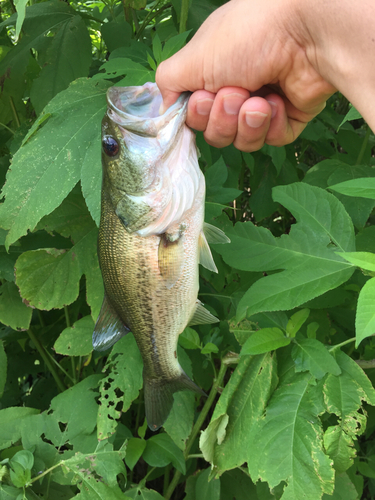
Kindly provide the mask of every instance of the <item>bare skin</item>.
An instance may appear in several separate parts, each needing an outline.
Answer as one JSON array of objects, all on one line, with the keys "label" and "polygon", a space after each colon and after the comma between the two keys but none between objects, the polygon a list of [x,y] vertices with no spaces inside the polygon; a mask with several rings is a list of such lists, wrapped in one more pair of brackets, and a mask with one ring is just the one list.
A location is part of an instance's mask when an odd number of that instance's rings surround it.
[{"label": "bare skin", "polygon": [[375,3],[371,0],[359,0],[357,4],[349,0],[313,0],[232,0],[217,10],[206,20],[193,38],[183,49],[159,66],[155,79],[162,93],[165,109],[174,103],[180,93],[187,90],[193,92],[189,102],[187,123],[191,128],[203,131],[207,143],[217,147],[223,147],[233,143],[236,148],[250,152],[261,148],[264,143],[277,146],[285,145],[295,140],[305,127],[325,106],[326,100],[339,89],[363,115],[371,127],[375,130],[375,48],[373,24],[375,17]]}]

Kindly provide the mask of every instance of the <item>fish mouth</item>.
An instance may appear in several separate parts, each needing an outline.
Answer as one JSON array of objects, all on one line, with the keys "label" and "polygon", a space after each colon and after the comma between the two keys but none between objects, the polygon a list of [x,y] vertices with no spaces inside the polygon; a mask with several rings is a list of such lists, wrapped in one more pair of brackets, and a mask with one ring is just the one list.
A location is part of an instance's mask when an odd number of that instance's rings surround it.
[{"label": "fish mouth", "polygon": [[161,115],[159,112],[162,102],[162,97],[159,89],[156,83],[147,83],[142,86],[124,87],[111,87],[107,92],[107,101],[108,107],[107,114],[110,119],[124,129],[134,132],[139,135],[151,137],[156,137],[161,129],[177,115],[180,115],[181,123],[185,121],[187,109],[188,100],[191,94],[186,92],[181,94],[175,103]]}]

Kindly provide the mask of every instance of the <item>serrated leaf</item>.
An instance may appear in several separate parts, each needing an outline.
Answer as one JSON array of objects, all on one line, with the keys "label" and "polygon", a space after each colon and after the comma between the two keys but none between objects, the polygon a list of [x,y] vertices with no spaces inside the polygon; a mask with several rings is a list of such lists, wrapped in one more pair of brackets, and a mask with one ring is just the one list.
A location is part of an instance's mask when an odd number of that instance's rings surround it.
[{"label": "serrated leaf", "polygon": [[374,309],[375,293],[375,278],[372,278],[365,283],[359,294],[356,315],[356,348],[362,340],[375,334],[375,313]]},{"label": "serrated leaf", "polygon": [[84,469],[82,470],[79,465],[69,465],[69,462],[63,466],[69,471],[74,473],[76,480],[78,480],[78,486],[81,492],[74,498],[77,500],[108,500],[109,498],[112,500],[126,500],[126,498],[118,485],[113,486],[109,486],[103,482],[97,480],[94,475],[88,474]]},{"label": "serrated leaf", "polygon": [[38,414],[41,410],[25,407],[11,407],[0,410],[0,419],[1,423],[0,430],[0,450],[8,448],[18,441],[21,437],[21,428],[20,423],[32,416]]},{"label": "serrated leaf", "polygon": [[195,496],[196,500],[220,500],[220,479],[214,479],[209,482],[210,471],[210,467],[201,472],[198,477],[196,482],[195,491]]},{"label": "serrated leaf", "polygon": [[[265,415],[260,418],[256,427],[252,433],[252,438],[248,452],[248,466],[251,477],[254,482],[259,478],[263,481],[267,481],[271,489],[283,481],[287,482],[282,496],[282,500],[294,500],[301,497],[307,500],[315,500],[320,499],[323,493],[332,494],[334,485],[334,472],[329,458],[325,455],[323,447],[323,434],[321,424],[317,416],[325,410],[321,401],[321,390],[312,385],[314,379],[308,374],[295,374],[289,369],[271,398],[267,407]],[[262,453],[253,453],[253,450],[262,450]]]},{"label": "serrated leaf", "polygon": [[283,203],[295,216],[298,223],[292,226],[290,234],[275,238],[267,229],[254,226],[251,222],[239,223],[232,229],[226,228],[227,233],[233,243],[217,247],[216,251],[222,255],[226,263],[238,269],[249,271],[270,271],[283,269],[283,271],[269,275],[256,281],[242,298],[238,306],[237,321],[262,311],[288,310],[297,307],[308,300],[338,286],[350,277],[355,270],[334,253],[337,249],[354,250],[354,231],[350,218],[339,201],[333,196],[321,189],[299,183],[273,189],[275,199]]},{"label": "serrated leaf", "polygon": [[375,406],[375,391],[371,383],[363,371],[354,360],[341,351],[337,351],[333,354],[342,372],[339,376],[328,375],[323,386],[325,403],[329,413],[334,413],[339,419],[338,425],[330,428],[328,435],[326,439],[329,446],[327,451],[334,462],[336,468],[340,473],[347,469],[353,462],[354,440],[358,434],[362,434],[365,428],[365,419],[360,411],[363,401]]},{"label": "serrated leaf", "polygon": [[183,453],[166,433],[162,433],[154,436],[147,440],[146,448],[143,453],[143,457],[144,461],[153,467],[164,467],[170,463],[184,475],[186,472],[186,467]]},{"label": "serrated leaf", "polygon": [[41,218],[55,209],[62,202],[78,181],[89,150],[93,142],[100,141],[100,123],[106,109],[105,94],[109,84],[105,82],[95,82],[85,79],[81,79],[72,83],[70,87],[56,96],[45,109],[40,119],[46,114],[51,116],[34,136],[39,126],[40,120],[30,129],[27,142],[18,151],[13,159],[12,168],[7,178],[7,182],[3,190],[6,199],[0,208],[2,226],[9,229],[6,241],[6,248],[29,230],[33,230]]},{"label": "serrated leaf", "polygon": [[255,355],[264,353],[272,351],[284,346],[288,345],[291,341],[291,339],[285,336],[281,330],[277,328],[265,328],[251,334],[251,335],[244,344],[241,350],[241,355]]},{"label": "serrated leaf", "polygon": [[267,400],[275,387],[277,378],[275,357],[268,354],[251,357],[242,357],[219,399],[208,427],[200,436],[200,447],[206,460],[212,464],[214,474],[219,475],[225,471],[239,466],[246,461],[254,427],[264,411]]},{"label": "serrated leaf", "polygon": [[[44,61],[43,67],[38,77],[33,82],[30,92],[30,97],[37,114],[40,114],[45,106],[60,92],[66,89],[70,83],[78,78],[88,76],[92,58],[91,53],[91,43],[89,34],[84,21],[80,15],[75,15],[60,27],[49,46]],[[79,50],[75,49],[79,46]]]},{"label": "serrated leaf", "polygon": [[91,316],[86,316],[75,322],[73,326],[65,329],[59,336],[54,345],[55,351],[60,354],[72,356],[85,356],[91,353],[93,349],[92,342],[92,336],[95,324]]},{"label": "serrated leaf", "polygon": [[374,199],[375,197],[375,178],[359,178],[351,180],[342,182],[337,184],[329,185],[329,189],[340,193],[344,195],[355,197]]},{"label": "serrated leaf", "polygon": [[29,327],[32,315],[32,308],[23,302],[19,289],[13,282],[4,282],[0,288],[0,321],[4,324],[9,326],[15,330],[27,330]]},{"label": "serrated leaf", "polygon": [[341,374],[341,370],[333,356],[328,351],[320,341],[313,339],[297,338],[294,342],[293,349],[291,354],[295,364],[295,368],[296,372],[309,371],[315,378],[320,379],[328,373],[330,373],[337,376]]},{"label": "serrated leaf", "polygon": [[361,268],[371,271],[375,272],[375,254],[368,252],[347,252],[343,253],[338,251],[338,254],[352,264]]},{"label": "serrated leaf", "polygon": [[3,394],[6,381],[7,371],[7,357],[5,352],[4,345],[2,340],[0,340],[0,400]]},{"label": "serrated leaf", "polygon": [[131,471],[132,470],[140,458],[146,446],[146,440],[139,438],[131,438],[128,442],[126,448],[125,462]]},{"label": "serrated leaf", "polygon": [[93,80],[98,80],[107,79],[111,80],[120,76],[126,75],[126,77],[117,83],[116,86],[137,86],[142,85],[147,82],[155,82],[155,72],[146,68],[145,66],[130,59],[117,57],[111,59],[102,65],[100,69],[104,69],[105,73],[97,73],[93,78]]},{"label": "serrated leaf", "polygon": [[[97,425],[98,439],[102,440],[107,438],[114,433],[117,425],[116,419],[119,419],[121,412],[126,412],[129,408],[133,400],[137,398],[142,387],[143,383],[142,373],[143,365],[142,359],[133,335],[129,333],[115,344],[108,358],[105,370],[109,374],[100,382],[100,406],[97,417]],[[120,411],[118,408],[118,404],[122,401],[122,407]],[[118,395],[117,390],[124,392],[122,396]]]}]

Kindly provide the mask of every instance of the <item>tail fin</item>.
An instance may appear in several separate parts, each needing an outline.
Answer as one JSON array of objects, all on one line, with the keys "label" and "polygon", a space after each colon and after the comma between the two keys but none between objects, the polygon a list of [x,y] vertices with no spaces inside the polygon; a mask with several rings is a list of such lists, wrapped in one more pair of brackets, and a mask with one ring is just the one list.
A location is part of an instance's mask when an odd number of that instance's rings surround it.
[{"label": "tail fin", "polygon": [[173,394],[178,391],[185,390],[191,390],[205,396],[207,396],[202,389],[201,389],[182,371],[179,377],[172,379],[151,379],[144,375],[144,386],[145,408],[146,416],[149,428],[153,431],[158,430],[165,422],[173,406]]}]

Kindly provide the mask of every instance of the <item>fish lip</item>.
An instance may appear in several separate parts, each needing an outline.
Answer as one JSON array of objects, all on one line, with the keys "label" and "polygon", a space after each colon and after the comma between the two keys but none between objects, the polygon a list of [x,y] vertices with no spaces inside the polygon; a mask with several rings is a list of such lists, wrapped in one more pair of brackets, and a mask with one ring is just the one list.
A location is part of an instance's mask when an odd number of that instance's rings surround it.
[{"label": "fish lip", "polygon": [[[181,123],[185,122],[188,102],[191,93],[186,92],[181,94],[175,103],[171,106],[161,115],[158,114],[162,99],[160,91],[156,83],[152,83],[148,82],[142,86],[124,87],[112,87],[107,90],[107,101],[108,107],[107,114],[110,119],[124,129],[134,132],[139,135],[156,138],[161,128],[179,113]],[[145,105],[150,104],[150,113],[144,113],[143,116],[138,116],[131,111],[135,111],[138,105],[140,110],[142,106],[142,97]]]}]

